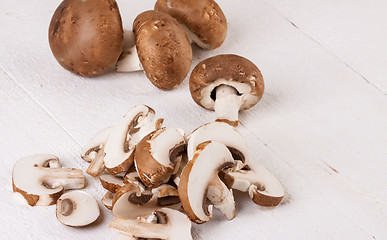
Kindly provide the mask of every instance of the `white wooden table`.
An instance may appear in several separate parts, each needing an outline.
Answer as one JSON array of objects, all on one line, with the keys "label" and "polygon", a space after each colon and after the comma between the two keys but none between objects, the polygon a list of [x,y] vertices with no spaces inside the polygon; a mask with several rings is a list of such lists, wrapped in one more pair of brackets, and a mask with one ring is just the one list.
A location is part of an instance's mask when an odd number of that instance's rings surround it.
[{"label": "white wooden table", "polygon": [[[222,47],[214,51],[204,51],[194,47],[193,67],[201,60],[220,53],[234,53],[247,57],[258,65],[264,75],[266,91],[262,100],[256,107],[240,114],[241,124],[238,128],[248,142],[253,160],[260,162],[278,177],[285,187],[286,195],[281,205],[275,208],[265,208],[254,205],[246,194],[236,194],[238,216],[232,221],[226,221],[219,213],[207,224],[193,226],[194,239],[387,239],[387,17],[385,0],[364,1],[358,0],[246,0],[242,1],[218,0],[228,20],[228,35]],[[199,107],[190,97],[187,78],[176,90],[166,92],[155,89],[142,73],[124,74],[109,73],[94,79],[85,79],[72,74],[60,67],[52,55],[48,43],[48,26],[52,15],[60,0],[34,0],[0,1],[0,150],[1,154],[0,181],[0,230],[2,239],[118,239],[118,233],[107,227],[114,217],[101,205],[103,213],[99,222],[89,227],[77,229],[66,227],[56,220],[54,207],[25,207],[16,201],[11,190],[11,173],[14,162],[23,156],[38,153],[52,153],[60,158],[64,166],[86,169],[87,165],[79,156],[81,147],[99,130],[116,123],[134,105],[144,103],[155,109],[159,117],[166,117],[166,126],[183,128],[188,131],[214,119],[214,114]],[[154,1],[118,0],[124,26],[131,28],[132,21],[139,12],[153,8]],[[87,176],[87,191],[100,200],[103,191],[97,180]]]}]

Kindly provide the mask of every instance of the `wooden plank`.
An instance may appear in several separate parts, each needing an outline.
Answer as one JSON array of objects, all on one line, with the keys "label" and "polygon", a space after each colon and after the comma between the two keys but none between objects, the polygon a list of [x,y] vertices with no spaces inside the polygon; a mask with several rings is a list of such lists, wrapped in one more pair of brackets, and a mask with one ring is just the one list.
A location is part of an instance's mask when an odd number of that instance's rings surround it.
[{"label": "wooden plank", "polygon": [[303,32],[317,42],[324,48],[357,73],[367,82],[373,85],[385,94],[387,94],[387,82],[385,79],[387,72],[387,52],[385,49],[385,43],[387,40],[387,27],[386,29],[387,16],[385,12],[387,5],[386,1],[380,0],[369,2],[358,0],[327,1],[319,0],[310,1],[306,0],[289,1],[283,0],[271,0],[265,2],[274,8],[285,18],[292,23]]},{"label": "wooden plank", "polygon": [[[200,239],[224,238],[229,239],[243,236],[248,239],[282,239],[286,238],[315,239],[336,239],[351,238],[366,239],[381,238],[386,235],[386,206],[384,188],[386,166],[381,161],[386,153],[386,130],[384,122],[387,106],[385,97],[317,44],[294,27],[261,1],[247,1],[243,6],[235,1],[219,1],[229,21],[229,32],[225,44],[215,51],[204,51],[194,48],[194,65],[201,59],[220,53],[236,53],[249,58],[261,68],[266,82],[266,94],[259,106],[241,114],[242,125],[240,129],[249,143],[254,158],[260,161],[277,175],[284,184],[288,194],[286,204],[274,209],[266,209],[251,205],[248,198],[237,195],[240,201],[239,216],[232,222],[221,221],[219,217],[205,225],[195,226],[194,230]],[[192,130],[198,126],[213,119],[213,113],[201,109],[190,98],[187,80],[174,91],[166,92],[155,89],[141,73],[129,74],[108,74],[95,79],[82,79],[63,70],[51,55],[47,40],[47,28],[52,13],[59,1],[45,0],[36,9],[36,4],[30,1],[4,2],[0,11],[0,27],[3,41],[0,47],[0,65],[28,95],[42,107],[74,141],[71,152],[78,152],[81,145],[100,129],[113,124],[133,105],[143,103],[153,106],[160,117],[166,117],[167,125]],[[119,1],[125,25],[129,25],[138,12],[152,8],[153,2],[149,1],[134,2]],[[97,235],[105,238],[111,235],[106,221],[98,226]],[[74,232],[84,237],[89,228],[72,230],[66,229],[66,236],[75,236]],[[18,145],[14,143],[8,148],[15,153]],[[14,127],[11,131],[19,131],[19,127]],[[30,238],[37,239],[41,236],[35,235]],[[107,220],[112,217],[106,213]],[[36,230],[40,225],[33,225]]]}]

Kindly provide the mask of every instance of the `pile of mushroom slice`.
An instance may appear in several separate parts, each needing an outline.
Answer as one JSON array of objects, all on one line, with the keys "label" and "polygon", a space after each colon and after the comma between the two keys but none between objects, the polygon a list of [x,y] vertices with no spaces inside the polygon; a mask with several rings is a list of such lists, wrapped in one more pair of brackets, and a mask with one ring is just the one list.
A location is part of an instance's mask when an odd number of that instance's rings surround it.
[{"label": "pile of mushroom slice", "polygon": [[21,158],[15,163],[12,174],[12,178],[13,190],[16,194],[20,194],[29,206],[46,206],[56,204],[57,206],[56,215],[58,220],[65,225],[76,227],[80,227],[88,225],[94,222],[100,214],[98,204],[94,197],[87,193],[79,190],[66,191],[72,189],[80,189],[85,187],[85,178],[82,173],[82,170],[71,168],[62,168],[59,160],[56,156],[48,154],[37,154]]}]

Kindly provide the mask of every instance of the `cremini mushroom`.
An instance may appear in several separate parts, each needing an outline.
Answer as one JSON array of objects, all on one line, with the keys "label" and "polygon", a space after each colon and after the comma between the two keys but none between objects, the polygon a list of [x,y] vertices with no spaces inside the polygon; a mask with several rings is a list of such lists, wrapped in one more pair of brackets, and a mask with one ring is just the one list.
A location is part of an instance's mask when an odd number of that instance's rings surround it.
[{"label": "cremini mushroom", "polygon": [[226,122],[233,126],[237,126],[239,121],[238,118],[238,111],[248,109],[254,106],[262,97],[264,90],[264,83],[262,75],[260,71],[256,65],[247,59],[237,55],[227,54],[225,55],[218,55],[204,60],[197,65],[191,73],[189,85],[192,97],[197,104],[209,110],[215,110],[216,117],[216,121],[221,121]]},{"label": "cremini mushroom", "polygon": [[185,240],[192,240],[191,231],[191,222],[186,215],[176,210],[171,209],[167,208],[162,208],[157,210],[150,213],[136,216],[138,218],[132,219],[126,219],[119,217],[115,218],[109,226],[124,233],[123,237],[129,236],[133,238],[122,238],[125,239],[152,239]]},{"label": "cremini mushroom", "polygon": [[60,195],[67,189],[79,189],[84,187],[85,183],[85,179],[82,173],[82,170],[71,168],[61,168],[59,160],[56,156],[47,154],[39,154],[35,155],[24,157],[17,161],[14,166],[12,174],[13,190],[16,193],[20,193],[26,200],[28,204],[32,206],[39,205],[43,205],[43,206],[55,204]]},{"label": "cremini mushroom", "polygon": [[88,225],[94,222],[98,218],[100,214],[100,210],[97,202],[95,198],[89,194],[83,191],[77,190],[64,193],[58,200],[56,206],[56,216],[59,221],[63,224],[69,226],[76,227],[80,227]]},{"label": "cremini mushroom", "polygon": [[192,49],[189,41],[183,29],[175,19],[166,13],[151,10],[139,14],[134,21],[133,26],[137,56],[133,50],[128,50],[125,52],[130,52],[117,63],[117,70],[124,72],[136,71],[140,65],[149,80],[157,87],[163,90],[171,90],[180,84],[188,74],[192,61]]},{"label": "cremini mushroom", "polygon": [[245,140],[237,130],[237,129],[230,125],[226,123],[222,122],[213,122],[211,123],[205,124],[199,127],[191,133],[188,137],[187,151],[188,159],[192,159],[197,146],[201,143],[207,141],[211,140],[220,142],[227,146],[233,156],[234,160],[239,160],[243,162],[243,164],[248,164],[250,160],[250,157],[247,144]]},{"label": "cremini mushroom", "polygon": [[108,137],[104,148],[105,155],[104,162],[106,169],[112,174],[116,174],[127,171],[134,161],[134,152],[136,144],[145,136],[151,132],[161,127],[163,119],[159,119],[153,122],[155,113],[154,110],[147,106],[143,105],[138,105],[130,110],[124,117],[118,125],[112,128],[111,132]]},{"label": "cremini mushroom", "polygon": [[200,47],[204,49],[214,49],[220,47],[227,35],[227,21],[224,14],[218,4],[213,0],[158,0],[155,5],[155,10],[164,12],[174,17],[182,26],[191,42],[195,43]]},{"label": "cremini mushroom", "polygon": [[117,4],[115,0],[95,0],[91,1],[77,0],[64,0],[59,6],[52,17],[49,29],[49,41],[52,52],[59,64],[66,69],[74,73],[82,76],[91,77],[99,75],[105,72],[114,66],[118,59],[122,51],[123,39],[123,31],[120,13]]},{"label": "cremini mushroom", "polygon": [[151,190],[149,189],[144,190],[135,184],[131,184],[129,183],[119,188],[115,194],[113,200],[112,209],[113,215],[125,218],[134,218],[140,215],[146,214],[151,212],[158,208],[166,206],[174,208],[180,208],[180,199],[176,196],[178,195],[177,191],[172,189],[173,187],[169,185],[165,184],[157,188]]},{"label": "cremini mushroom", "polygon": [[99,177],[102,187],[109,191],[115,193],[118,188],[124,185],[124,177],[119,176],[115,176],[108,174],[104,174]]},{"label": "cremini mushroom", "polygon": [[248,166],[241,167],[241,161],[236,161],[237,163],[234,168],[229,168],[220,173],[220,176],[224,183],[230,188],[236,189],[244,192],[248,192],[253,202],[259,205],[264,206],[274,206],[278,205],[284,196],[285,192],[281,184],[277,178],[269,171],[258,163],[252,161]]},{"label": "cremini mushroom", "polygon": [[112,128],[110,127],[104,129],[98,133],[91,139],[89,141],[83,148],[81,154],[81,158],[88,162],[90,162],[90,164],[86,172],[87,173],[92,176],[95,177],[99,176],[103,171],[105,169],[104,162],[104,146]]},{"label": "cremini mushroom", "polygon": [[206,206],[206,198],[230,220],[235,217],[235,203],[232,192],[220,179],[218,174],[221,170],[234,165],[234,161],[230,152],[224,144],[213,141],[209,141],[199,144],[197,147],[192,160],[190,160],[184,168],[180,178],[180,182],[178,188],[181,204],[190,219],[196,223],[203,223],[209,221],[212,217],[212,205]]},{"label": "cremini mushroom", "polygon": [[112,210],[113,201],[114,193],[107,191],[101,200],[102,203],[107,209]]},{"label": "cremini mushroom", "polygon": [[172,174],[176,172],[176,168],[180,164],[181,158],[177,157],[185,151],[185,144],[184,131],[180,129],[170,128],[161,128],[163,129],[156,130],[144,137],[136,147],[135,156],[135,163],[136,169],[141,180],[146,186],[154,188],[159,186],[164,183],[168,182]]}]

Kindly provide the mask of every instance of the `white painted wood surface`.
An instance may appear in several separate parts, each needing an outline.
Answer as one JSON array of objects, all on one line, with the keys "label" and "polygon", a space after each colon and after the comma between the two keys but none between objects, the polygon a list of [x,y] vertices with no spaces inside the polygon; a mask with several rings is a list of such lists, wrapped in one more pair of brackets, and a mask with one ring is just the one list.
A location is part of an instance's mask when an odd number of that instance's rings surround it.
[{"label": "white painted wood surface", "polygon": [[[282,204],[274,209],[255,206],[245,194],[237,193],[237,217],[229,222],[218,214],[209,223],[194,226],[193,231],[196,239],[387,239],[387,95],[386,75],[387,49],[384,44],[387,38],[386,2],[381,0],[367,4],[363,1],[245,0],[242,5],[240,1],[223,0],[219,2],[228,20],[229,30],[224,46],[214,51],[204,51],[194,47],[193,68],[201,59],[221,53],[234,53],[247,57],[258,65],[264,76],[266,87],[264,98],[255,108],[241,113],[240,132],[246,137],[253,159],[260,162],[278,176],[287,192]],[[0,148],[4,167],[0,168],[1,239],[118,239],[118,233],[108,228],[113,216],[101,205],[103,212],[100,221],[90,227],[77,229],[62,226],[55,218],[55,207],[25,207],[17,202],[11,191],[11,173],[14,162],[23,156],[36,153],[51,153],[57,155],[66,167],[77,167],[86,170],[87,165],[79,157],[81,147],[98,131],[119,121],[129,108],[139,103],[147,104],[155,109],[159,117],[165,117],[167,126],[180,127],[190,131],[202,124],[213,120],[215,114],[202,109],[193,102],[189,94],[187,78],[176,90],[165,92],[154,88],[142,73],[124,74],[109,73],[94,79],[86,79],[73,75],[60,67],[51,54],[47,38],[48,26],[53,13],[60,1],[45,0],[33,1],[0,1],[0,77],[2,84],[0,91]],[[153,7],[154,1],[132,1],[118,0],[125,27],[129,27],[138,13]],[[88,184],[86,190],[100,200],[104,192],[96,180],[87,176]]]}]

